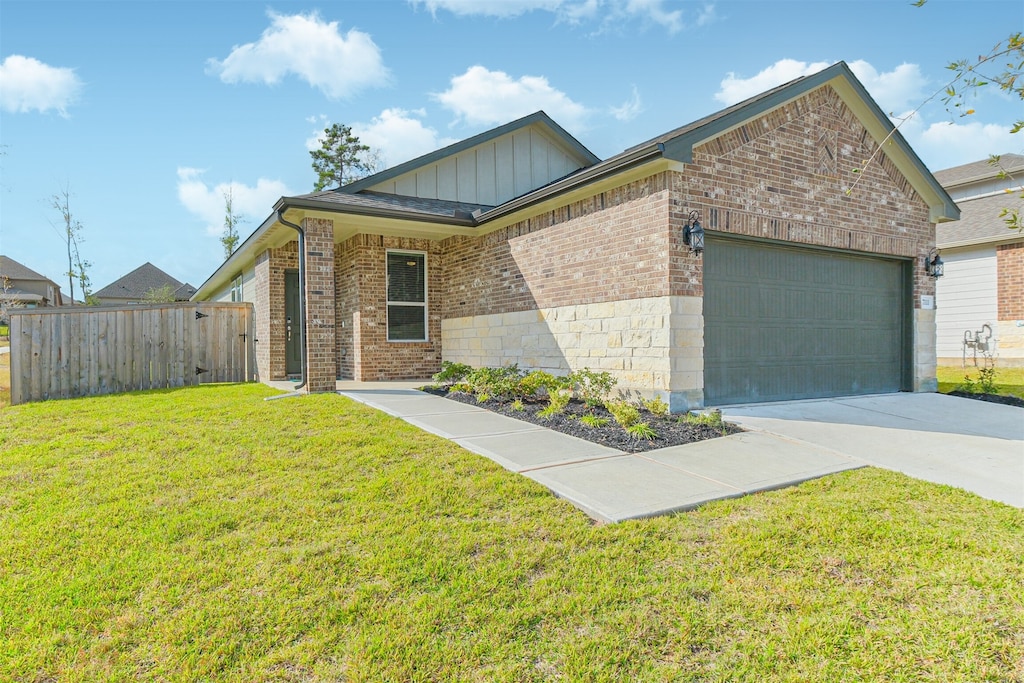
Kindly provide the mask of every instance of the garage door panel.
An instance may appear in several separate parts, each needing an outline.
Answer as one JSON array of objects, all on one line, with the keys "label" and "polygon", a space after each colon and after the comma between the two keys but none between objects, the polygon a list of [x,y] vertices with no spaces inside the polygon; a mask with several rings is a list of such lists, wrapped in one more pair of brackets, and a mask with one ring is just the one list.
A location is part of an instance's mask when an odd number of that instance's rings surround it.
[{"label": "garage door panel", "polygon": [[900,390],[905,346],[903,338],[903,308],[906,297],[900,261],[853,256],[811,249],[786,247],[756,242],[710,237],[704,254],[705,400],[709,405],[887,392]]}]

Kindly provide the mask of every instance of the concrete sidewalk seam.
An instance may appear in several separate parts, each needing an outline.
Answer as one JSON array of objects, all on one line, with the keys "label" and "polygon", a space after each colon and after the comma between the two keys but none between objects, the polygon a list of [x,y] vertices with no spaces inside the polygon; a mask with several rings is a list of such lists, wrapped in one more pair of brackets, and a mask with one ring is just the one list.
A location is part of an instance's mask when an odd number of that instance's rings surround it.
[{"label": "concrete sidewalk seam", "polygon": [[[656,460],[647,456],[643,453],[634,453],[633,455],[652,463],[692,476],[699,478],[717,485],[723,486],[729,489],[743,493],[745,490],[736,486],[677,466]],[[654,449],[653,453],[663,449]]]}]

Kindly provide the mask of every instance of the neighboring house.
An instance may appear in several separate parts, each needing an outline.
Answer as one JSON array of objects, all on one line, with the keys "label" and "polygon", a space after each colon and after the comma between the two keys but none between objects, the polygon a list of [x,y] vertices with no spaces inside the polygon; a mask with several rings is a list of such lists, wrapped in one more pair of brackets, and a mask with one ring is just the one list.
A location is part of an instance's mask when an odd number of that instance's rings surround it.
[{"label": "neighboring house", "polygon": [[4,300],[4,306],[31,308],[63,305],[64,301],[60,288],[55,282],[6,256],[0,255],[0,295]]},{"label": "neighboring house", "polygon": [[175,301],[188,301],[196,291],[193,286],[179,281],[152,264],[148,262],[93,293],[93,297],[102,305],[118,305],[143,303],[149,295],[170,286]]},{"label": "neighboring house", "polygon": [[[255,306],[258,375],[271,381],[304,371],[309,391],[333,391],[336,378],[363,380],[425,379],[447,359],[477,366],[510,364],[562,373],[585,367],[614,374],[621,389],[663,397],[674,411],[707,405],[884,392],[935,390],[934,280],[923,270],[924,257],[934,248],[935,223],[958,218],[957,207],[843,62],[796,80],[600,161],[542,111],[335,190],[279,199],[273,212],[202,286],[194,300],[250,300]],[[695,254],[683,240],[687,220],[697,215],[706,232],[706,250]],[[302,257],[296,229],[303,230]]]},{"label": "neighboring house", "polygon": [[1024,233],[1009,229],[1000,213],[1005,208],[1017,207],[1024,213],[1024,201],[1020,198],[1024,185],[1024,155],[1007,154],[1001,156],[1001,164],[1010,177],[1000,178],[1000,170],[984,160],[936,172],[935,176],[943,185],[962,211],[960,222],[938,225],[936,241],[944,263],[944,276],[937,282],[937,356],[940,365],[980,364],[994,360],[998,365],[1024,367]]}]

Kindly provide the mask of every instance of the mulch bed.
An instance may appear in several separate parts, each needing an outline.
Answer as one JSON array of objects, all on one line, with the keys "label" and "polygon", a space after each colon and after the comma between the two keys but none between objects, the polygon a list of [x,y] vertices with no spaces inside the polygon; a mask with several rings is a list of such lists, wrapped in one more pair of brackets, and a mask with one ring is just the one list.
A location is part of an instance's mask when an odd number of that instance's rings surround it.
[{"label": "mulch bed", "polygon": [[976,393],[971,393],[958,390],[955,390],[948,393],[948,395],[965,398],[1024,408],[1024,400],[1015,396],[1007,396],[994,394]]},{"label": "mulch bed", "polygon": [[[453,400],[487,409],[499,414],[550,429],[625,452],[636,453],[715,438],[744,431],[732,423],[725,423],[723,430],[703,425],[693,425],[682,422],[679,414],[660,418],[642,409],[640,419],[650,425],[658,435],[652,440],[638,439],[627,433],[604,407],[588,408],[582,401],[572,400],[562,414],[546,419],[537,417],[537,413],[548,406],[547,400],[523,400],[523,411],[512,410],[511,402],[493,398],[480,403],[474,395],[458,392],[448,392],[446,388],[424,387],[424,391]],[[608,419],[608,425],[601,427],[590,427],[579,420],[585,413]]]}]

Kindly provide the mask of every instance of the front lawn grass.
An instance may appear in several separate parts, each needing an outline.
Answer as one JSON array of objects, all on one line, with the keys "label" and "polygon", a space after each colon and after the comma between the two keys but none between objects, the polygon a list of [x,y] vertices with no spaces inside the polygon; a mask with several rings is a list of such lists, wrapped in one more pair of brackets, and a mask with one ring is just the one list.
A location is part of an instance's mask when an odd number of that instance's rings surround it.
[{"label": "front lawn grass", "polygon": [[[958,366],[939,366],[937,370],[938,388],[939,392],[946,393],[955,390],[963,383],[965,376],[975,381],[979,379],[980,368],[970,366],[966,368]],[[1024,367],[1013,368],[995,367],[995,382],[999,395],[1010,395],[1024,399]]]},{"label": "front lawn grass", "polygon": [[600,526],[542,487],[441,439],[333,393],[264,402],[275,391],[260,385],[229,385],[158,391],[31,404],[0,409],[0,680],[437,681],[1011,681],[1024,677],[1024,511],[883,470],[857,470],[769,493],[716,503],[682,515]]}]

